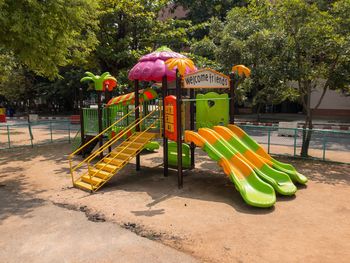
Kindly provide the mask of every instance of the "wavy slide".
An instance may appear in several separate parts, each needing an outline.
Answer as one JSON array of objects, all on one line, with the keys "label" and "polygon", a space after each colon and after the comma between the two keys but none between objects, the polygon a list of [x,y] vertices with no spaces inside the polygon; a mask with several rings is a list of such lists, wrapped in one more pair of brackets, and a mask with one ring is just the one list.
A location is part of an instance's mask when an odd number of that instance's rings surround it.
[{"label": "wavy slide", "polygon": [[263,162],[269,164],[269,166],[286,174],[295,182],[302,184],[306,184],[308,180],[305,176],[297,172],[295,168],[292,165],[280,162],[273,158],[254,140],[246,133],[242,129],[235,125],[229,123],[228,128],[231,132],[231,138],[227,135],[225,138],[230,144],[236,146],[238,139],[246,147],[242,147],[242,151],[246,151],[246,148],[250,149],[254,153],[259,156]]},{"label": "wavy slide", "polygon": [[293,183],[289,176],[285,173],[277,170],[270,166],[271,162],[267,162],[248,148],[227,128],[222,126],[215,126],[214,129],[217,134],[220,142],[230,149],[235,153],[239,153],[243,156],[243,160],[252,168],[253,168],[257,175],[266,182],[273,186],[275,190],[279,193],[283,195],[293,195],[297,190],[296,186]]},{"label": "wavy slide", "polygon": [[232,181],[246,203],[253,206],[260,207],[268,207],[273,206],[276,201],[275,191],[271,186],[259,178],[255,172],[244,160],[244,156],[237,152],[232,150],[227,144],[223,143],[218,134],[214,131],[210,129],[199,129],[198,133],[191,131],[185,131],[185,140],[187,143],[192,142],[207,152],[209,156],[219,164]]}]

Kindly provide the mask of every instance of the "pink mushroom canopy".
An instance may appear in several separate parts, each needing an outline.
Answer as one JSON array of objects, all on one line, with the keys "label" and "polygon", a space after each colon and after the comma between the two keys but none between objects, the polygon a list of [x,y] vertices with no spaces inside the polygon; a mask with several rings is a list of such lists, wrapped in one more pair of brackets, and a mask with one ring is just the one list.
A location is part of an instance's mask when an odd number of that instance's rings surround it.
[{"label": "pink mushroom canopy", "polygon": [[[187,57],[174,51],[164,46],[159,48],[155,51],[144,56],[140,58],[137,64],[133,67],[129,73],[128,78],[131,80],[150,81],[161,82],[164,75],[166,75],[168,81],[173,81],[176,77],[176,68],[169,70],[165,62],[167,60],[171,58],[185,58]],[[195,70],[187,68],[185,73],[189,73]]]}]

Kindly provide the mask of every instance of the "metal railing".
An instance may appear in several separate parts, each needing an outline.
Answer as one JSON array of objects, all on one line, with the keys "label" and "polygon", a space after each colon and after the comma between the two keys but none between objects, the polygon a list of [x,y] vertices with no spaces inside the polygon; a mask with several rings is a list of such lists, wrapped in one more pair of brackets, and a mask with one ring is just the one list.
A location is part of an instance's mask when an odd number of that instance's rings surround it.
[{"label": "metal railing", "polygon": [[[91,155],[82,161],[78,164],[74,166],[73,167],[72,160],[75,155],[76,155],[88,145],[94,141],[96,139],[92,139],[77,149],[72,153],[68,156],[69,161],[70,165],[70,168],[72,176],[72,181],[73,179],[73,174],[75,170],[79,169],[82,165],[88,161],[91,156]],[[131,114],[135,112],[140,106],[138,106],[132,111],[131,111],[115,122],[111,125],[95,136],[95,138],[98,138],[104,134],[111,130]]]},{"label": "metal railing", "polygon": [[[260,144],[265,147],[269,154],[283,155],[295,157],[300,157],[301,147],[302,147],[303,133],[306,130],[302,128],[282,128],[273,126],[238,125],[250,136]],[[304,158],[311,159],[315,159],[325,161],[330,161],[344,163],[350,163],[350,132],[346,131],[315,129],[311,130],[311,138],[308,152],[309,156]]]},{"label": "metal railing", "polygon": [[[42,145],[56,143],[69,143],[74,140],[74,136],[80,128],[80,125],[72,124],[68,121],[59,121],[48,121],[9,123],[0,124],[0,150],[2,150],[28,146],[32,147],[38,145]],[[280,128],[273,126],[240,125],[250,136],[265,147],[268,152],[272,154],[299,157],[301,148],[303,128]],[[344,163],[350,163],[350,131],[327,130],[313,129],[312,132],[309,151],[309,158]],[[280,136],[278,130],[285,130],[290,136]],[[161,118],[161,107],[159,107],[160,116]]]},{"label": "metal railing", "polygon": [[[73,158],[76,153],[79,152],[79,149],[74,152],[69,156],[70,170],[72,181],[74,185],[75,177],[74,173],[80,168],[87,166],[87,170],[90,171],[91,163],[93,160],[110,147],[114,145],[120,141],[123,137],[136,128],[136,126],[147,122],[147,120],[151,119],[151,123],[148,123],[146,128],[142,129],[141,134],[146,132],[153,128],[157,130],[157,122],[160,120],[157,118],[152,118],[152,116],[157,115],[154,113],[158,113],[159,109],[157,106],[156,108],[145,116],[140,118],[136,119],[126,127],[117,135],[103,144],[103,145],[91,154],[85,159],[77,164],[78,165],[73,165]],[[113,127],[113,126],[118,124],[118,121],[103,131],[105,132]],[[91,177],[92,177],[91,173],[88,173],[90,179],[91,189],[93,189],[93,186],[91,182]],[[108,158],[112,153],[108,153],[104,158]],[[99,168],[97,172],[101,171],[102,168]],[[99,136],[97,134],[96,138]],[[102,162],[100,160],[98,163]],[[122,119],[118,120],[121,121]],[[84,146],[80,147],[83,148]]]},{"label": "metal railing", "polygon": [[69,121],[59,121],[49,121],[27,122],[4,123],[0,124],[0,150],[29,146],[41,145],[53,143],[66,142],[70,143],[75,134],[79,128],[79,125],[74,125]]},{"label": "metal railing", "polygon": [[[101,160],[97,163],[103,163],[102,167],[101,167],[97,169],[96,170],[92,176],[90,172],[89,173],[90,179],[91,182],[91,177],[96,175],[98,172],[103,171],[103,168],[108,165],[111,164],[113,160],[117,159],[118,156],[123,153],[124,150],[134,143],[140,138],[147,132],[153,128],[154,128],[153,125],[156,125],[159,120],[155,119],[152,119],[152,123],[131,140],[128,140],[125,146],[120,150],[112,157],[111,153],[104,157],[106,158],[113,157],[107,162],[103,162],[103,160]],[[144,121],[153,114],[153,113],[158,111],[158,108],[147,115],[143,118],[138,120],[137,122],[135,119],[135,124],[124,132],[123,135],[124,135],[132,129]],[[97,187],[97,188],[93,190],[96,191],[104,185],[108,180],[104,180],[106,181],[104,182]],[[91,162],[93,158],[91,158],[88,162],[88,172],[91,168]],[[124,166],[124,165],[122,165],[112,172],[112,174],[114,174]],[[138,148],[131,157],[133,156],[143,148]],[[96,153],[95,157],[96,157],[98,153]],[[126,159],[124,163],[125,165],[126,163]],[[91,185],[92,189],[93,189],[92,183]],[[113,143],[109,144],[112,145]]]}]

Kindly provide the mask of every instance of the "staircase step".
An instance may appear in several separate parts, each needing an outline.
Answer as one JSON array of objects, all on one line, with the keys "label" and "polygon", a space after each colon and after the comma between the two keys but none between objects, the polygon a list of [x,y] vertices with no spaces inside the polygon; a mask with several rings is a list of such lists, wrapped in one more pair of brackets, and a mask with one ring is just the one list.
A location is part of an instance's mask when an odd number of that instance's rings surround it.
[{"label": "staircase step", "polygon": [[149,140],[149,139],[142,136],[138,137],[134,136],[136,137],[129,137],[131,138],[127,141],[130,143],[130,142],[135,143],[143,144],[147,141]]},{"label": "staircase step", "polygon": [[90,176],[87,174],[81,177],[81,179],[82,181],[87,183],[90,184],[90,182],[96,186],[106,181],[100,178],[95,176],[91,176],[91,179]]},{"label": "staircase step", "polygon": [[141,148],[144,144],[145,143],[141,143],[135,142],[127,141],[122,143],[117,147],[121,147],[125,148],[123,147],[132,148],[137,148],[137,149]]},{"label": "staircase step", "polygon": [[155,134],[153,133],[142,133],[144,134],[138,133],[136,133],[132,135],[128,140],[129,141],[133,141],[139,143],[144,143],[150,140],[155,137]]},{"label": "staircase step", "polygon": [[122,166],[125,161],[126,160],[115,159],[107,157],[108,158],[104,158],[103,161],[115,166],[119,167]]},{"label": "staircase step", "polygon": [[93,187],[88,183],[81,181],[76,181],[78,182],[74,182],[74,186],[87,190],[92,191],[96,188],[95,187],[91,188]]},{"label": "staircase step", "polygon": [[106,162],[104,162],[96,164],[95,167],[97,167],[97,168],[107,172],[112,172],[116,170],[119,167],[112,164],[109,164],[108,161]]},{"label": "staircase step", "polygon": [[123,161],[124,161],[130,158],[132,156],[129,154],[125,153],[121,153],[118,151],[114,150],[110,153],[113,158],[116,159]]},{"label": "staircase step", "polygon": [[130,155],[134,155],[141,147],[142,149],[142,146],[138,148],[131,147],[125,148],[125,146],[120,146],[116,148],[115,147],[115,152],[121,152],[123,154]]},{"label": "staircase step", "polygon": [[101,178],[104,179],[111,177],[112,174],[108,172],[96,169],[97,168],[90,168],[89,173],[92,175],[90,176],[99,177]]}]

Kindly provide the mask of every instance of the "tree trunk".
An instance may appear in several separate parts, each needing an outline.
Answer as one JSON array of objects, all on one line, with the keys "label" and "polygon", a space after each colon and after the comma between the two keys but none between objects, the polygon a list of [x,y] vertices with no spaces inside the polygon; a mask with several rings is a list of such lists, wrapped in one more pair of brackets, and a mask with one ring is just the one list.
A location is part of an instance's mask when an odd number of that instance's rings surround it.
[{"label": "tree trunk", "polygon": [[309,81],[305,81],[304,85],[306,85],[306,92],[307,90],[306,99],[306,109],[306,113],[305,122],[303,128],[302,146],[301,151],[301,157],[308,157],[308,152],[311,139],[312,131],[312,113],[310,104],[311,96],[311,82]]},{"label": "tree trunk", "polygon": [[257,108],[257,122],[260,122],[261,120],[261,113],[260,115],[261,111],[261,103],[258,103]]}]

